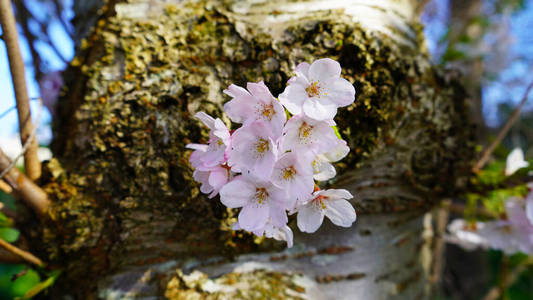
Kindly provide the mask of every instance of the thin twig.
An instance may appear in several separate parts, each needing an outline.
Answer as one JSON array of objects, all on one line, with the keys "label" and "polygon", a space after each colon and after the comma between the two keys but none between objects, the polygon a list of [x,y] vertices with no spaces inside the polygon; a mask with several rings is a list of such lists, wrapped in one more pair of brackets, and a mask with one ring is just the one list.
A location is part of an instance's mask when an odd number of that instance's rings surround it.
[{"label": "thin twig", "polygon": [[20,257],[26,261],[40,267],[43,267],[44,265],[43,261],[38,258],[32,254],[17,247],[7,242],[0,238],[0,246],[10,252]]},{"label": "thin twig", "polygon": [[472,169],[473,172],[476,173],[480,171],[487,162],[489,160],[490,156],[498,145],[503,139],[505,137],[509,130],[517,119],[522,108],[525,103],[527,102],[529,93],[533,86],[533,81],[527,87],[521,100],[521,101],[515,109],[503,127],[498,134],[495,140],[491,144],[483,153],[479,160]]},{"label": "thin twig", "polygon": [[[18,197],[34,210],[40,217],[45,217],[50,204],[47,194],[38,186],[21,172],[16,168],[11,168],[4,177],[5,182],[10,185],[13,190],[13,194]],[[6,170],[12,163],[5,153],[0,149],[0,170]]]},{"label": "thin twig", "polygon": [[24,6],[25,12],[39,25],[40,29],[41,36],[40,37],[42,42],[43,42],[47,43],[54,52],[58,58],[60,58],[63,62],[68,63],[67,59],[62,54],[57,47],[50,38],[49,36],[48,29],[48,24],[45,23],[40,20],[34,15],[32,11],[28,9]]},{"label": "thin twig", "polygon": [[[21,143],[25,144],[33,129],[33,124],[31,121],[31,115],[28,94],[25,79],[24,63],[21,54],[19,46],[15,19],[13,15],[13,11],[11,5],[11,0],[0,0],[0,19],[9,61],[10,69],[14,87],[17,106]],[[41,174],[41,165],[37,155],[37,150],[38,146],[37,142],[34,138],[29,148],[25,155],[25,168],[29,178],[34,181],[39,178]]]},{"label": "thin twig", "polygon": [[53,0],[52,2],[54,3],[57,17],[64,28],[66,33],[72,38],[73,38],[73,36],[72,27],[67,24],[67,23],[62,16],[63,7],[61,3],[57,0]]},{"label": "thin twig", "polygon": [[529,257],[526,261],[518,265],[511,273],[506,276],[501,285],[496,286],[492,287],[483,299],[484,300],[495,300],[499,298],[505,290],[513,284],[520,276],[525,270],[533,264],[533,259]]},{"label": "thin twig", "polygon": [[17,108],[15,107],[17,106],[13,106],[2,113],[0,115],[0,119],[1,119],[7,115],[12,111]]},{"label": "thin twig", "polygon": [[40,103],[39,111],[37,117],[36,124],[33,128],[31,133],[25,144],[24,144],[20,153],[14,158],[9,166],[2,171],[0,173],[0,180],[13,168],[15,167],[17,162],[26,152],[35,138],[40,120],[41,113],[42,109],[42,101],[39,101]]}]

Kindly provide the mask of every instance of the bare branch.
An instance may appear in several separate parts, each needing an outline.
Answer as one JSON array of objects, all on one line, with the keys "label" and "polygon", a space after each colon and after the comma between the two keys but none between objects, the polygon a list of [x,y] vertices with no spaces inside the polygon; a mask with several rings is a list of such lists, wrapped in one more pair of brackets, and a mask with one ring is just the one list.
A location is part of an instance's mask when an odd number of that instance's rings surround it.
[{"label": "bare branch", "polygon": [[[10,69],[13,81],[17,105],[21,141],[23,145],[29,137],[33,129],[33,125],[31,121],[31,117],[28,94],[25,79],[24,63],[20,51],[17,34],[15,18],[14,18],[10,0],[0,0],[0,23],[1,23],[9,61]],[[41,175],[41,165],[37,155],[37,150],[38,146],[37,141],[33,139],[29,148],[25,155],[25,168],[29,178],[33,180],[38,179]]]},{"label": "bare branch", "polygon": [[[47,195],[43,190],[16,168],[10,168],[3,179],[10,185],[13,190],[14,195],[18,197],[34,210],[39,215],[42,217],[46,216],[46,213],[50,205],[50,202]],[[5,171],[12,163],[5,153],[0,148],[0,170]]]},{"label": "bare branch", "polygon": [[506,135],[514,123],[516,121],[523,106],[527,101],[530,90],[533,88],[533,81],[527,87],[522,98],[520,103],[515,109],[512,114],[498,134],[495,140],[491,144],[483,153],[479,161],[475,165],[472,170],[475,173],[479,172],[487,162],[489,160],[490,156],[498,145],[503,139]]},{"label": "bare branch", "polygon": [[0,238],[0,247],[1,247],[14,254],[18,256],[24,260],[40,267],[43,267],[44,265],[43,261],[38,258],[32,254],[17,247],[5,241]]}]

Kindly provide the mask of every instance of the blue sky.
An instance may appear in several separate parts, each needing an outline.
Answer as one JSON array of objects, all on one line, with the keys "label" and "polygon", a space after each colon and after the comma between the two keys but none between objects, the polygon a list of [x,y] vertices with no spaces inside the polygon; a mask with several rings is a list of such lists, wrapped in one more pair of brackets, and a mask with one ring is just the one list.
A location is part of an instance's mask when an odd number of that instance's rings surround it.
[{"label": "blue sky", "polygon": [[[14,94],[5,45],[2,40],[0,42],[0,91],[2,91],[2,97],[0,100],[0,114],[15,106]],[[37,83],[34,79],[34,71],[31,62],[31,56],[27,42],[23,36],[19,36],[19,43],[26,67],[26,80],[28,87],[28,91],[30,98],[34,98],[39,97],[39,88]],[[58,21],[52,22],[49,29],[51,38],[60,46],[60,50],[64,57],[70,60],[74,53],[73,44],[70,38]],[[65,63],[58,57],[54,53],[47,45],[41,43],[36,46],[47,65],[47,71],[61,70],[66,67]],[[18,129],[17,111],[13,110],[0,120],[0,139],[9,137],[16,133]],[[43,105],[41,116],[39,132],[40,142],[45,143],[49,140],[50,134],[50,130],[48,125],[52,118],[47,110]],[[42,5],[35,0],[28,1],[28,6],[37,18],[47,18],[43,13]],[[32,114],[34,122],[40,107],[38,102],[34,99],[31,103]]]},{"label": "blue sky", "polygon": [[[510,51],[511,55],[524,57],[513,62],[500,72],[495,80],[485,83],[483,91],[484,103],[483,109],[487,122],[493,126],[498,124],[497,109],[497,104],[503,102],[518,103],[524,90],[525,83],[509,87],[508,82],[517,79],[527,82],[533,80],[533,69],[531,65],[533,61],[533,35],[531,31],[533,27],[533,0],[528,0],[526,9],[511,16],[511,30],[514,40]],[[14,106],[15,104],[5,45],[0,40],[0,89],[3,93],[0,103],[0,114]],[[443,0],[436,0],[438,7],[437,19],[430,20],[426,27],[426,35],[430,51],[435,51],[437,42],[445,32],[446,26],[441,21],[446,18],[447,10]],[[50,36],[56,43],[65,57],[70,60],[73,56],[74,51],[72,42],[59,23],[55,20],[50,27]],[[39,97],[38,84],[33,80],[33,72],[28,45],[25,39],[21,36],[20,43],[22,53],[26,63],[26,75],[30,97]],[[64,62],[54,54],[52,50],[44,44],[39,44],[37,47],[47,65],[47,71],[63,70],[66,66]],[[0,120],[0,139],[11,136],[17,132],[17,121],[16,112],[13,110]],[[47,110],[44,107],[41,117],[42,136],[48,137],[40,141],[45,144],[49,138],[49,125],[51,118]],[[30,0],[28,6],[38,18],[47,18],[42,13],[46,11],[37,0]],[[39,106],[37,101],[31,101],[33,116],[36,116]],[[525,110],[533,109],[533,103],[527,103]],[[66,11],[67,18],[72,16],[72,11]]]}]

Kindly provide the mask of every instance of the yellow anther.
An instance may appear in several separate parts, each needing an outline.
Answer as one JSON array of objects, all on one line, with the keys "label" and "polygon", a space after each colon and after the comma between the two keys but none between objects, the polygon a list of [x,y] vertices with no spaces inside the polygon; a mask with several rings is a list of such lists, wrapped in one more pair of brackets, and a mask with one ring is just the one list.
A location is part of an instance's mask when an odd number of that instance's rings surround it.
[{"label": "yellow anther", "polygon": [[261,154],[270,150],[270,146],[268,141],[265,139],[261,139],[263,138],[259,139],[257,143],[256,144],[256,151]]},{"label": "yellow anther", "polygon": [[303,122],[301,126],[299,128],[299,135],[301,139],[305,139],[308,138],[311,133],[311,131],[313,128],[314,127],[309,125],[305,122]]},{"label": "yellow anther", "polygon": [[309,97],[319,97],[320,99],[321,94],[321,90],[319,84],[318,86],[318,82],[312,82],[305,90],[307,93]]},{"label": "yellow anther", "polygon": [[265,188],[256,188],[255,197],[259,204],[262,204],[264,200],[265,201],[268,196],[268,194]]},{"label": "yellow anther", "polygon": [[292,166],[288,167],[283,170],[283,179],[288,180],[293,179],[295,174],[297,173],[294,167]]}]

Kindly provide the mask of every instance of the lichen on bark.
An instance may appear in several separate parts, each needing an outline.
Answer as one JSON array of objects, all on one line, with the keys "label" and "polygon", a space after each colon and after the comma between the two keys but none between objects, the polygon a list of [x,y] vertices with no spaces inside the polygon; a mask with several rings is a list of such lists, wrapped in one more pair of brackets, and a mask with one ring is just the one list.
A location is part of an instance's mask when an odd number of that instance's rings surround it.
[{"label": "lichen on bark", "polygon": [[188,161],[190,151],[184,147],[189,142],[207,142],[207,130],[191,116],[201,110],[229,122],[222,112],[222,104],[228,100],[221,91],[232,83],[244,86],[246,82],[263,80],[275,96],[282,92],[296,64],[328,56],[341,62],[344,77],[354,84],[357,94],[353,105],[340,110],[337,120],[339,129],[353,151],[337,166],[342,176],[324,185],[347,186],[355,194],[358,213],[385,212],[420,209],[432,204],[437,194],[455,185],[471,152],[468,125],[461,89],[445,74],[430,66],[428,59],[419,49],[402,46],[386,35],[366,30],[338,10],[315,12],[304,18],[288,22],[281,34],[274,37],[263,29],[237,22],[225,5],[211,1],[198,1],[181,5],[169,5],[158,2],[150,11],[157,11],[157,19],[142,10],[142,1],[118,4],[113,1],[107,4],[116,13],[98,21],[92,31],[80,44],[81,48],[71,65],[69,74],[73,74],[60,102],[53,146],[57,159],[50,165],[46,188],[55,199],[51,214],[54,221],[46,224],[43,245],[49,245],[49,257],[59,262],[67,260],[71,278],[79,278],[82,265],[90,261],[87,290],[93,287],[92,278],[108,270],[194,256],[199,257],[222,253],[229,256],[273,247],[271,242],[258,245],[249,235],[231,232],[229,225],[235,218],[235,212],[224,208],[216,199],[208,199],[200,194]]}]

